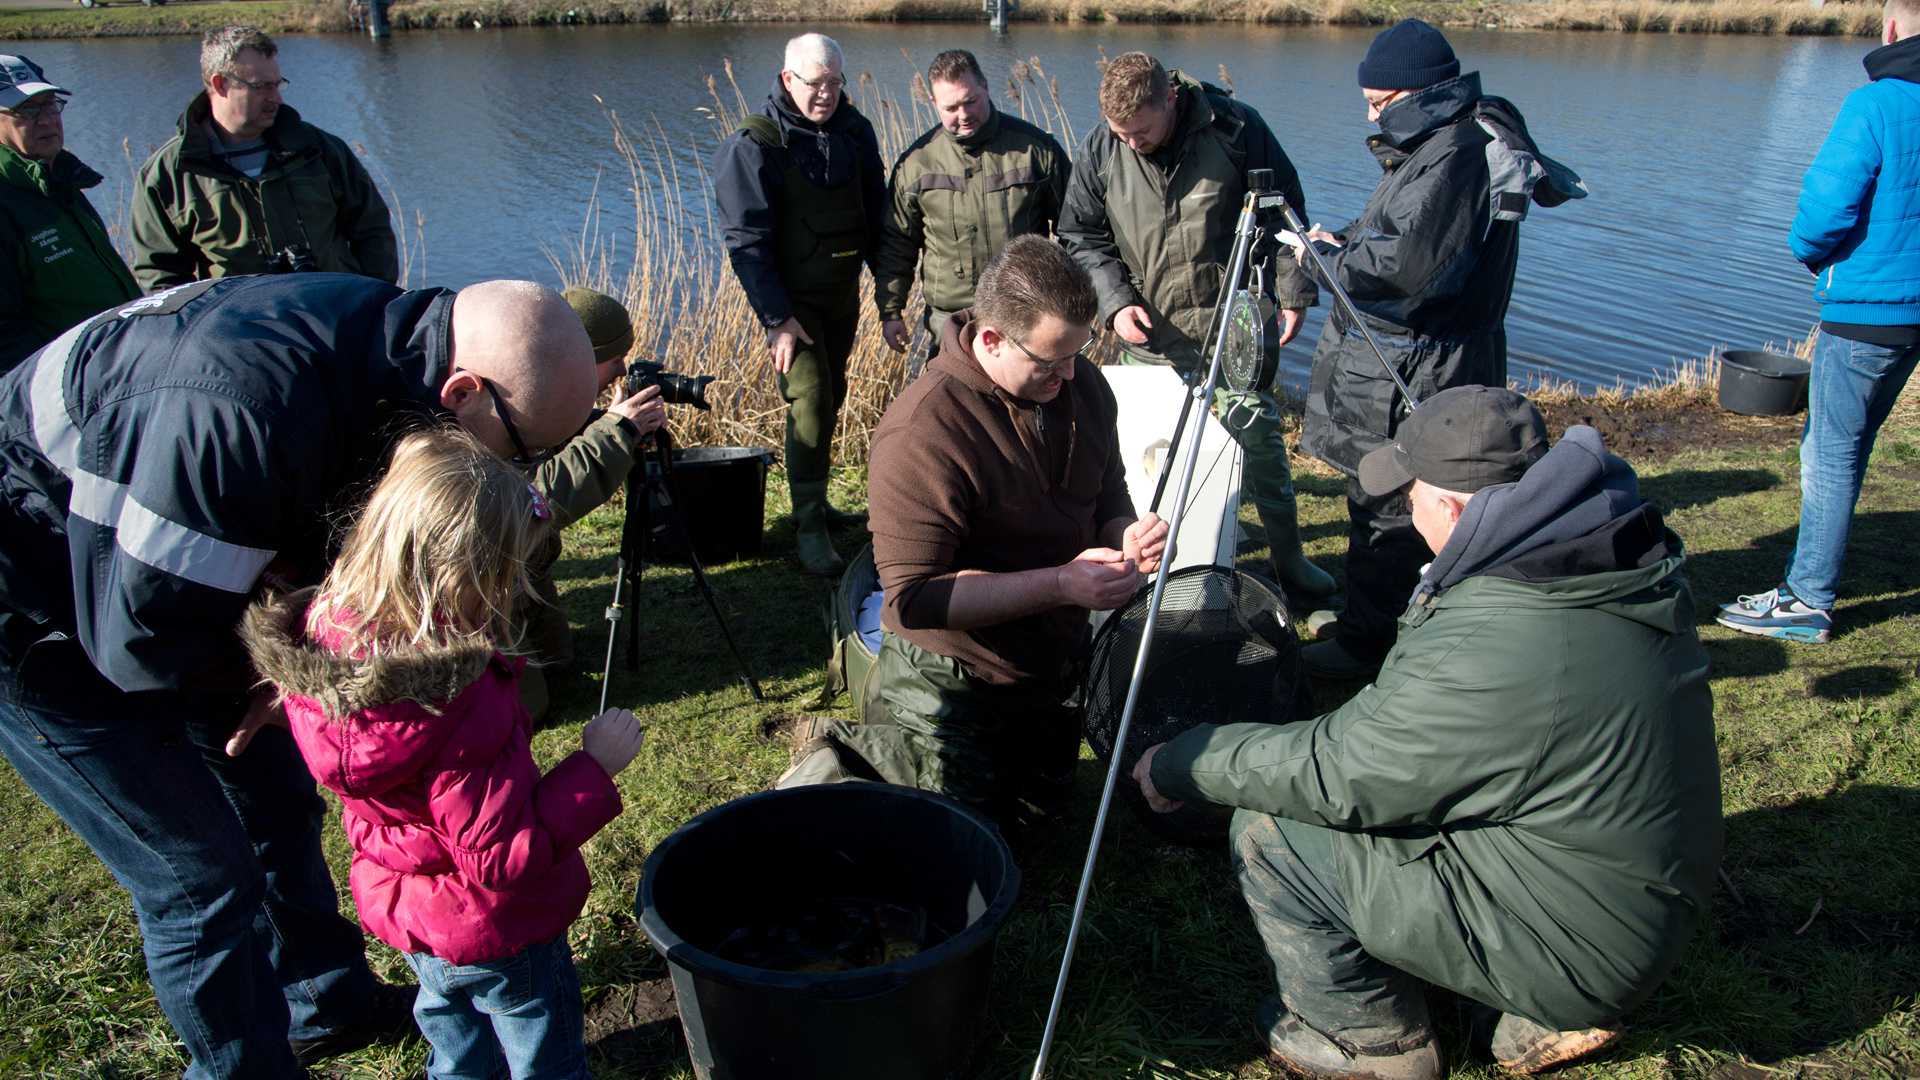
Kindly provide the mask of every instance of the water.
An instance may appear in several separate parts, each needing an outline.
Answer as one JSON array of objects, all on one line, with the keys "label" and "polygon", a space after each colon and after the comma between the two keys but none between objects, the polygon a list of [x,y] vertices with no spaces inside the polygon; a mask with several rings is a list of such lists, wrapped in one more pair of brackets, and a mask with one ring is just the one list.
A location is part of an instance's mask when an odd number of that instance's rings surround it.
[{"label": "water", "polygon": [[827,898],[791,906],[758,919],[736,931],[712,950],[719,959],[765,969],[795,973],[829,973],[854,970],[903,961],[946,939],[948,935],[929,923],[924,909],[914,911],[874,900],[853,898]]},{"label": "water", "polygon": [[[1578,169],[1595,193],[1586,201],[1535,213],[1524,227],[1518,283],[1508,323],[1515,375],[1545,374],[1593,385],[1658,376],[1678,359],[1803,336],[1818,318],[1807,275],[1784,246],[1800,181],[1846,93],[1866,81],[1859,62],[1868,40],[1447,30],[1468,68],[1482,71],[1487,91],[1516,101],[1545,151]],[[750,100],[769,89],[790,25],[665,25],[404,33],[385,43],[345,35],[283,38],[287,99],[308,119],[363,147],[389,180],[407,220],[424,219],[425,282],[453,286],[503,276],[559,281],[548,255],[579,233],[596,190],[614,227],[630,213],[603,103],[631,123],[652,119],[688,167],[711,152],[712,128],[695,109],[709,101],[703,80],[731,57]],[[1333,27],[1021,25],[999,37],[982,24],[839,24],[828,28],[848,51],[850,75],[866,69],[896,91],[942,47],[972,48],[997,86],[1012,62],[1036,55],[1054,77],[1077,135],[1098,121],[1096,59],[1137,47],[1210,81],[1224,64],[1240,97],[1261,110],[1302,172],[1312,218],[1333,225],[1356,216],[1379,173],[1362,140],[1370,132],[1353,72],[1374,31]],[[123,137],[136,164],[171,134],[181,108],[197,88],[197,42],[186,37],[28,43],[26,52],[77,94],[66,116],[70,148],[110,177],[96,201],[110,218],[124,214],[131,188]],[[1287,357],[1290,378],[1300,379],[1325,306]]]}]

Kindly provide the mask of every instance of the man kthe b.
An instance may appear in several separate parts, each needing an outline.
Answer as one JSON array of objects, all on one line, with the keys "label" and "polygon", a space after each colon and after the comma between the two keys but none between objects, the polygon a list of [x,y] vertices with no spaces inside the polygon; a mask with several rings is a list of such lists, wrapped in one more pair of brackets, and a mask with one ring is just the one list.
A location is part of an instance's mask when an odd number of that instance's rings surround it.
[{"label": "man kthe b", "polygon": [[1804,181],[1788,242],[1794,255],[1811,273],[1822,311],[1808,392],[1807,417],[1800,446],[1802,502],[1798,532],[1782,581],[1774,588],[1721,604],[1717,622],[1741,632],[1809,644],[1828,642],[1856,505],[1879,431],[1891,414],[1920,358],[1920,232],[1912,225],[1920,204],[1915,175],[1920,149],[1920,3],[1892,0],[1884,8],[1882,44],[1862,61],[1871,82],[1849,94]]}]

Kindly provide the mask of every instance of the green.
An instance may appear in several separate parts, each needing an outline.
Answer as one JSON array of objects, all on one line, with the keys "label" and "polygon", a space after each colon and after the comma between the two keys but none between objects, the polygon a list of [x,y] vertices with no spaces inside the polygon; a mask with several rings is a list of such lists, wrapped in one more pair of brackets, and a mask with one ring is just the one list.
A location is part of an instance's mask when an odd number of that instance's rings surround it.
[{"label": "green", "polygon": [[1203,800],[1328,827],[1353,927],[1368,952],[1391,965],[1477,1000],[1567,1031],[1610,1022],[1646,998],[1679,958],[1706,908],[1722,852],[1720,792],[1707,657],[1695,634],[1693,601],[1676,554],[1643,569],[1602,572],[1546,583],[1472,576],[1402,618],[1399,642],[1374,683],[1338,709],[1305,724],[1201,726],[1167,744],[1152,764],[1154,784],[1170,797]]}]

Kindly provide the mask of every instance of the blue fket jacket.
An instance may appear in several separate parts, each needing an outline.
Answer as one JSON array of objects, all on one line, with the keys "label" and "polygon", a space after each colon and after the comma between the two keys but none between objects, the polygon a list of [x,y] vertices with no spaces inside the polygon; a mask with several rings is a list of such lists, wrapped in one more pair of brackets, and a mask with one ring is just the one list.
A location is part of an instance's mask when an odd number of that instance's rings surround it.
[{"label": "blue fket jacket", "polygon": [[1909,38],[1872,51],[1863,62],[1872,82],[1850,93],[1806,176],[1789,238],[1793,254],[1816,274],[1816,291],[1824,321],[1873,325],[1920,325],[1920,38]]},{"label": "blue fket jacket", "polygon": [[330,515],[363,494],[392,440],[408,422],[438,411],[437,390],[450,363],[451,290],[404,291],[377,280],[352,275],[304,274],[195,282],[108,311],[66,332],[0,380],[0,698],[74,717],[125,705],[120,692],[238,692],[255,681],[235,628],[263,572],[290,584],[315,583],[326,570]]}]

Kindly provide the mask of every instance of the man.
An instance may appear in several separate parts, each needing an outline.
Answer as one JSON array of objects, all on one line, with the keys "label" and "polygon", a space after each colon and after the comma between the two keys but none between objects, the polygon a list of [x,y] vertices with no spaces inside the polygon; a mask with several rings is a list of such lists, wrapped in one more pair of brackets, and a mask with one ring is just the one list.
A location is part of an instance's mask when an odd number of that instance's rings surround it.
[{"label": "man", "polygon": [[83,190],[99,185],[103,178],[64,149],[63,108],[69,91],[48,82],[42,69],[23,56],[0,55],[0,237],[8,254],[0,258],[0,374],[8,370],[70,326],[105,308],[139,298],[139,291]]},{"label": "man", "polygon": [[766,102],[717,148],[711,168],[730,261],[762,326],[787,406],[785,457],[799,564],[808,573],[837,576],[846,565],[832,545],[829,529],[865,522],[865,515],[840,513],[828,504],[826,494],[837,413],[847,394],[845,369],[859,323],[859,269],[876,256],[885,212],[885,176],[873,127],[846,96],[843,53],[837,43],[821,34],[809,32],[787,42],[784,69]]},{"label": "man", "polygon": [[1032,124],[995,109],[976,57],[962,49],[936,55],[928,71],[929,95],[940,123],[909,146],[895,165],[889,185],[891,208],[876,265],[876,298],[885,342],[897,352],[904,352],[910,336],[903,314],[918,263],[925,307],[923,323],[938,350],[945,321],[955,311],[971,306],[979,274],[1011,237],[1028,234],[1049,235],[1059,217],[1070,172],[1069,156],[1053,137]]},{"label": "man", "polygon": [[1541,416],[1517,393],[1474,385],[1437,393],[1400,426],[1398,440],[1362,459],[1358,479],[1373,496],[1401,491],[1434,558],[1402,620],[1402,635],[1375,681],[1338,710],[1304,724],[1201,726],[1145,752],[1134,775],[1157,811],[1194,799],[1238,808],[1231,827],[1234,865],[1280,992],[1262,1002],[1256,1024],[1288,1070],[1307,1076],[1431,1080],[1444,1071],[1419,981],[1425,980],[1481,1004],[1473,1016],[1480,1047],[1511,1072],[1532,1073],[1594,1052],[1619,1036],[1619,1018],[1646,998],[1678,960],[1707,905],[1722,851],[1719,779],[1706,655],[1697,639],[1682,547],[1623,460],[1606,453],[1594,429],[1574,426],[1549,452]]},{"label": "man", "polygon": [[92,848],[133,896],[155,997],[191,1056],[188,1079],[287,1080],[306,1062],[412,1028],[407,988],[375,988],[358,928],[340,916],[320,841],[325,808],[286,730],[261,730],[274,716],[234,630],[255,591],[316,583],[325,572],[337,516],[364,494],[404,423],[449,416],[501,456],[532,465],[581,428],[593,404],[594,364],[582,325],[559,296],[530,282],[486,282],[463,290],[406,292],[369,278],[324,274],[193,283],[120,307],[67,331],[0,381],[0,750],[24,779]]},{"label": "man", "polygon": [[1864,58],[1870,84],[1850,93],[1805,179],[1790,237],[1793,252],[1814,274],[1822,318],[1800,451],[1802,506],[1798,536],[1782,585],[1722,606],[1717,622],[1743,632],[1809,643],[1828,642],[1852,516],[1875,440],[1920,358],[1920,237],[1909,223],[1920,214],[1920,85],[1920,3],[1891,0],[1884,10],[1883,45]]},{"label": "man", "polygon": [[[1314,234],[1340,283],[1369,321],[1374,336],[1417,397],[1469,383],[1503,387],[1507,379],[1504,323],[1517,263],[1518,224],[1530,201],[1550,206],[1585,193],[1576,175],[1537,152],[1516,109],[1503,99],[1482,96],[1478,71],[1461,75],[1459,61],[1439,30],[1409,18],[1377,36],[1358,72],[1369,115],[1382,131],[1367,140],[1384,173],[1360,218],[1334,233]],[[1352,478],[1348,488],[1349,531],[1344,610],[1315,612],[1308,624],[1330,640],[1310,644],[1303,653],[1309,673],[1325,678],[1356,678],[1376,670],[1394,641],[1395,619],[1411,592],[1427,555],[1400,492],[1371,496]],[[1364,335],[1337,309],[1329,317],[1316,349],[1300,448],[1354,477],[1360,458],[1391,441],[1408,409]],[[1490,159],[1525,166],[1501,169],[1502,189],[1495,190]]]},{"label": "man", "polygon": [[1099,304],[1090,279],[1059,246],[1032,234],[1011,240],[980,276],[975,305],[947,320],[940,350],[920,377],[890,405],[874,436],[868,476],[874,556],[882,587],[884,637],[869,686],[864,723],[812,722],[797,733],[796,766],[779,782],[785,786],[857,777],[918,786],[970,803],[1005,824],[1039,821],[1058,810],[1069,794],[1080,740],[1076,711],[1065,702],[1074,689],[1073,660],[1085,641],[1089,611],[1118,609],[1133,596],[1140,574],[1158,568],[1168,527],[1152,514],[1136,521],[1118,447],[1115,397],[1085,354]]},{"label": "man", "polygon": [[563,550],[561,531],[607,501],[622,487],[644,448],[647,436],[666,423],[665,405],[658,387],[647,387],[632,396],[624,393],[625,360],[636,342],[626,306],[609,295],[581,287],[569,287],[562,295],[586,329],[596,363],[597,390],[612,391],[608,408],[595,410],[587,424],[550,460],[535,470],[533,482],[545,495],[554,516],[546,538],[528,562],[529,590],[515,601],[513,624],[525,634],[522,644],[530,661],[518,682],[521,700],[534,720],[542,719],[550,703],[550,682],[567,674],[574,657],[571,627],[551,571]]},{"label": "man", "polygon": [[[1103,74],[1100,97],[1105,124],[1089,134],[1073,173],[1058,231],[1074,255],[1092,275],[1100,296],[1100,320],[1121,338],[1124,363],[1172,364],[1185,375],[1210,362],[1209,335],[1231,256],[1249,169],[1272,169],[1279,189],[1296,212],[1305,215],[1303,192],[1293,165],[1259,114],[1221,91],[1164,68],[1147,53],[1131,52],[1114,59]],[[1335,592],[1335,581],[1307,559],[1301,548],[1295,496],[1277,403],[1272,393],[1238,393],[1222,389],[1214,399],[1224,427],[1245,452],[1245,482],[1267,534],[1275,579],[1300,601],[1317,602]],[[1266,268],[1282,321],[1273,349],[1297,335],[1304,310],[1315,302],[1316,289],[1288,255],[1280,254]]]},{"label": "man", "polygon": [[302,120],[281,96],[290,81],[282,77],[275,42],[255,27],[230,25],[207,32],[201,50],[202,91],[181,115],[178,134],[154,153],[141,170],[131,218],[135,277],[149,293],[198,279],[304,270],[359,274],[394,283],[399,277],[397,247],[387,206],[366,171],[344,141]]}]

